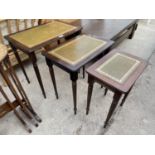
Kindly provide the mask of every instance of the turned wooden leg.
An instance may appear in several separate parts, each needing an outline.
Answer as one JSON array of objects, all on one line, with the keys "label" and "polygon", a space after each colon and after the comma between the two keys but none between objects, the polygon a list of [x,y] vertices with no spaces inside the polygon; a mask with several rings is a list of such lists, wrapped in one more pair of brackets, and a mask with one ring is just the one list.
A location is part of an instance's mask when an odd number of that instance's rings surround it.
[{"label": "turned wooden leg", "polygon": [[73,97],[74,109],[74,113],[76,116],[77,110],[77,82],[78,76],[78,72],[74,72],[70,74],[70,75],[72,82],[72,87]]},{"label": "turned wooden leg", "polygon": [[86,114],[87,115],[88,115],[90,107],[91,98],[93,89],[94,82],[93,77],[92,79],[89,75],[88,78],[88,88],[87,101]]},{"label": "turned wooden leg", "polygon": [[108,91],[108,90],[109,89],[105,88],[104,96],[106,96],[106,95]]},{"label": "turned wooden leg", "polygon": [[110,120],[111,117],[120,99],[122,94],[119,92],[115,92],[113,98],[113,100],[110,107],[106,120],[104,126],[105,129],[107,125],[109,120]]},{"label": "turned wooden leg", "polygon": [[76,81],[72,81],[72,87],[73,95],[74,109],[74,113],[76,116],[77,110],[77,85]]},{"label": "turned wooden leg", "polygon": [[128,38],[131,39],[132,39],[137,28],[138,24],[134,24],[136,25],[133,25],[132,31]]},{"label": "turned wooden leg", "polygon": [[129,91],[125,94],[121,102],[120,106],[123,106],[126,100],[126,99],[128,96],[132,88],[132,86]]},{"label": "turned wooden leg", "polygon": [[83,80],[85,77],[85,66],[81,67],[83,68]]},{"label": "turned wooden leg", "polygon": [[34,70],[38,80],[40,86],[43,94],[44,98],[46,98],[46,94],[44,88],[41,77],[37,63],[37,61],[36,57],[35,52],[33,52],[29,54],[29,56],[32,62]]},{"label": "turned wooden leg", "polygon": [[49,69],[50,74],[51,78],[51,79],[53,83],[55,93],[57,100],[59,98],[58,95],[56,83],[55,76],[53,68],[53,66],[50,66]]},{"label": "turned wooden leg", "polygon": [[26,79],[29,84],[30,82],[30,81],[28,77],[23,64],[17,50],[10,42],[10,45],[12,49],[14,52],[16,58],[18,62],[18,63],[20,66]]}]

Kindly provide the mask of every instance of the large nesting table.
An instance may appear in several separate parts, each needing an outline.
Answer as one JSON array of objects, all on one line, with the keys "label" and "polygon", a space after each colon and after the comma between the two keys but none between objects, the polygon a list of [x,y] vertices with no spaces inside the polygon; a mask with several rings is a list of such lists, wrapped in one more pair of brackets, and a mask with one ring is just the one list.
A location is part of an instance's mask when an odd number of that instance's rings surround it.
[{"label": "large nesting table", "polygon": [[58,95],[56,86],[55,77],[53,69],[53,65],[55,65],[59,67],[70,74],[70,78],[72,82],[73,99],[74,103],[74,112],[76,115],[77,109],[77,86],[78,72],[82,66],[83,66],[101,54],[103,54],[105,50],[109,49],[112,46],[113,42],[111,41],[97,39],[86,35],[81,35],[77,37],[55,49],[51,51],[43,53],[44,57],[45,56],[47,64],[48,65],[52,80],[57,98],[58,98]]},{"label": "large nesting table", "polygon": [[94,83],[96,82],[106,87],[106,93],[108,89],[114,92],[113,100],[110,107],[104,126],[105,127],[107,126],[108,122],[110,119],[123,93],[125,95],[124,96],[120,104],[122,106],[124,103],[138,77],[142,74],[147,65],[147,63],[143,60],[135,56],[128,54],[123,53],[118,50],[113,50],[108,54],[97,62],[91,66],[87,69],[88,77],[88,85],[89,83],[88,89],[87,106],[86,110],[86,114],[90,113],[89,112],[90,104],[92,93]]},{"label": "large nesting table", "polygon": [[24,73],[26,76],[26,73],[21,60],[18,54],[18,50],[20,50],[27,54],[29,57],[32,63],[39,83],[43,94],[46,99],[46,96],[42,81],[38,67],[37,63],[37,59],[35,53],[35,51],[52,43],[53,42],[58,41],[61,39],[74,34],[79,34],[81,30],[81,27],[77,27],[60,22],[56,21],[52,21],[52,22],[38,26],[13,34],[6,36],[6,39],[9,41],[10,45],[12,48],[18,61],[21,66]]}]

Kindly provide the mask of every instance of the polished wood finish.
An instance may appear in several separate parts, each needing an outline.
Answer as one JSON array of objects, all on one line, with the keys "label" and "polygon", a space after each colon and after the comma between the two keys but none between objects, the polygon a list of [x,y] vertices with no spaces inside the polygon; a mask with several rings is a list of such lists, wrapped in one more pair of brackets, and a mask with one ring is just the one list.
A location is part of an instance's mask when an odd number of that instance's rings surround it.
[{"label": "polished wood finish", "polygon": [[[88,94],[87,101],[86,114],[90,113],[89,112],[91,99],[93,85],[95,81],[96,82],[100,84],[106,88],[105,92],[105,96],[106,94],[108,89],[114,92],[113,100],[110,107],[107,117],[105,122],[104,127],[106,127],[116,107],[117,106],[122,95],[123,93],[124,95],[120,105],[121,107],[124,103],[132,88],[134,84],[138,78],[142,73],[146,67],[147,65],[147,64],[144,60],[132,55],[126,53],[122,53],[123,51],[122,52],[117,50],[112,50],[111,52],[94,64],[87,69],[88,77]],[[96,70],[104,64],[107,64],[112,57],[118,53],[136,60],[138,60],[140,62],[138,65],[131,73],[123,83],[116,81],[106,75],[102,74]]]},{"label": "polished wood finish", "polygon": [[[94,46],[90,49],[90,44],[86,44],[91,40],[88,40],[92,37],[88,36],[89,39],[87,40],[86,38],[85,43],[85,45],[84,46],[80,46],[84,43],[79,41],[80,39],[83,40],[83,35],[79,36],[78,36],[78,37],[71,40],[66,43],[63,44],[54,50],[43,53],[43,54],[46,58],[46,61],[49,68],[52,68],[54,64],[55,65],[59,67],[68,73],[69,73],[71,81],[72,81],[73,100],[74,106],[74,114],[78,113],[77,112],[77,87],[78,73],[80,69],[81,68],[91,61],[93,60],[100,55],[102,55],[109,50],[113,44],[113,41],[104,40],[100,40],[100,44],[96,45],[100,48],[96,48],[96,46]],[[75,59],[76,63],[64,60],[66,53],[62,53],[62,57],[56,57],[54,53],[58,51],[59,53],[59,49],[62,49],[63,52],[63,48],[65,48],[66,52],[68,48],[68,52],[69,51],[68,55],[73,55],[74,52],[75,56]],[[74,50],[74,49],[78,49],[79,46],[83,51],[86,51],[87,55],[83,59],[83,55],[85,55],[85,52],[79,56],[79,51]],[[92,39],[96,44],[96,38],[92,38]],[[78,44],[74,44],[71,43],[75,43],[77,40],[78,39]],[[88,48],[89,50],[84,50],[85,49],[83,48]],[[77,60],[76,53],[78,56],[78,62]],[[104,42],[106,42],[106,44],[102,44]],[[69,60],[71,58],[67,56]],[[73,45],[75,46],[73,47],[72,45]],[[55,92],[56,94],[58,93],[56,92]],[[103,46],[100,46],[101,45]],[[54,75],[53,76],[54,78]]]}]

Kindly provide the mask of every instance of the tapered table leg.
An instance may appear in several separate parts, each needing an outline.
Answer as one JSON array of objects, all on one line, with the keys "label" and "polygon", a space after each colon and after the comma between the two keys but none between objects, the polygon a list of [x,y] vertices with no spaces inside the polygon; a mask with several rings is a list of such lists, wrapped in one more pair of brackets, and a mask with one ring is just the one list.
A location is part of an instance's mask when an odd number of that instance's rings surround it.
[{"label": "tapered table leg", "polygon": [[93,89],[94,82],[93,77],[92,79],[89,75],[88,78],[88,88],[87,101],[86,114],[87,115],[88,115],[90,107],[91,98]]},{"label": "tapered table leg", "polygon": [[33,52],[29,54],[29,56],[32,62],[34,70],[38,80],[40,86],[43,94],[44,98],[46,98],[46,94],[44,88],[41,77],[37,63],[37,61],[36,57],[35,52]]},{"label": "tapered table leg", "polygon": [[74,108],[74,113],[76,116],[77,110],[77,82],[78,76],[78,72],[75,72],[70,74],[71,75],[72,85],[73,98]]},{"label": "tapered table leg", "polygon": [[132,86],[129,91],[125,94],[121,102],[120,106],[123,106],[126,100],[126,99],[128,96],[132,88]]},{"label": "tapered table leg", "polygon": [[49,71],[50,73],[51,79],[53,83],[55,93],[57,100],[59,98],[58,95],[58,93],[56,83],[55,76],[54,72],[53,65],[49,67]]},{"label": "tapered table leg", "polygon": [[113,100],[110,107],[106,120],[104,126],[105,129],[107,125],[109,120],[110,120],[111,117],[120,99],[122,94],[119,92],[115,92],[113,98]]},{"label": "tapered table leg", "polygon": [[23,72],[23,74],[24,74],[26,79],[29,84],[30,82],[30,81],[28,77],[22,62],[20,57],[16,48],[10,44],[10,45],[12,48],[14,52],[16,58],[18,62],[18,63],[20,66]]},{"label": "tapered table leg", "polygon": [[83,68],[83,80],[85,77],[85,66],[81,67]]},{"label": "tapered table leg", "polygon": [[74,109],[74,113],[76,116],[77,110],[77,85],[76,81],[72,81],[72,87],[73,95]]},{"label": "tapered table leg", "polygon": [[105,88],[104,96],[106,96],[106,95],[108,91],[108,90],[109,89]]},{"label": "tapered table leg", "polygon": [[138,24],[134,24],[136,25],[133,25],[132,31],[128,38],[131,39],[132,39],[137,28]]}]

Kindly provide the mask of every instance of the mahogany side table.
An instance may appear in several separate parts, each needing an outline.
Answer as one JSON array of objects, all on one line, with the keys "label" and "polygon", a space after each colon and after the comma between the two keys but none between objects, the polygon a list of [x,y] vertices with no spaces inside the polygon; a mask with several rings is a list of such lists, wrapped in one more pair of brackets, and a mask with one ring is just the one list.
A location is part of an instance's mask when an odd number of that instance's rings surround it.
[{"label": "mahogany side table", "polygon": [[40,86],[44,98],[46,98],[46,95],[43,84],[39,69],[37,64],[37,60],[36,56],[35,51],[45,47],[52,43],[56,41],[60,42],[60,39],[76,34],[76,35],[81,32],[81,27],[77,27],[73,26],[63,23],[56,21],[52,21],[52,22],[34,27],[26,30],[22,31],[6,36],[5,37],[8,41],[13,50],[16,57],[20,65],[24,71],[25,73],[24,67],[18,53],[18,48],[21,52],[22,51],[28,55],[33,65],[34,70]]},{"label": "mahogany side table", "polygon": [[87,103],[86,114],[88,115],[89,112],[91,99],[93,88],[94,83],[96,82],[102,85],[107,89],[105,89],[105,93],[106,95],[108,89],[112,91],[114,93],[113,100],[110,107],[104,126],[104,128],[106,127],[115,109],[118,104],[121,97],[124,93],[124,96],[122,100],[120,105],[123,106],[124,103],[138,77],[142,74],[147,65],[147,63],[143,60],[135,56],[128,54],[123,53],[118,50],[112,50],[111,52],[94,64],[87,69],[88,77],[88,90]]}]

